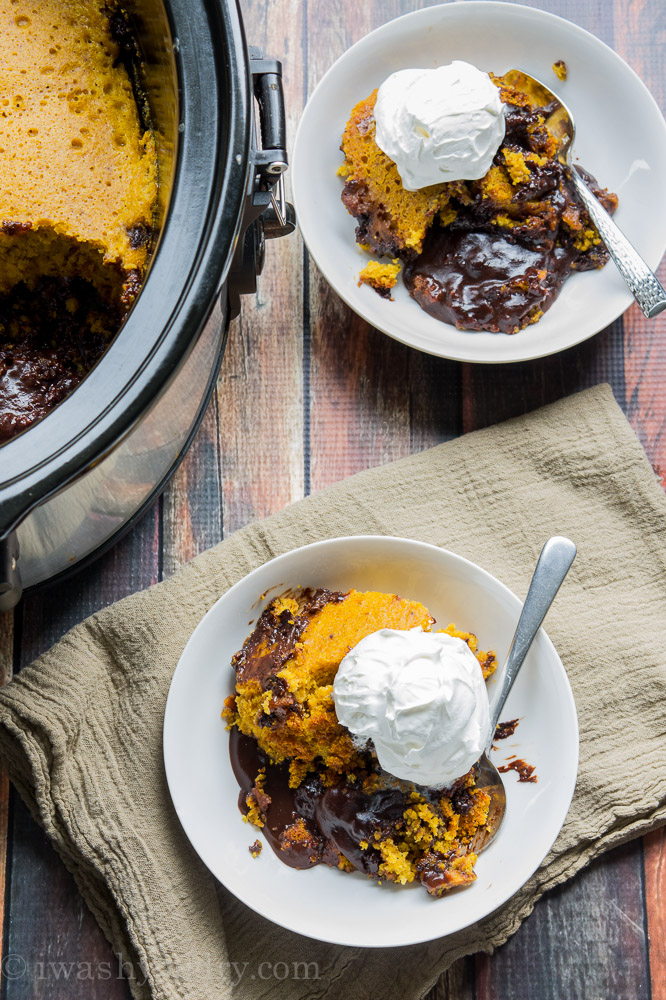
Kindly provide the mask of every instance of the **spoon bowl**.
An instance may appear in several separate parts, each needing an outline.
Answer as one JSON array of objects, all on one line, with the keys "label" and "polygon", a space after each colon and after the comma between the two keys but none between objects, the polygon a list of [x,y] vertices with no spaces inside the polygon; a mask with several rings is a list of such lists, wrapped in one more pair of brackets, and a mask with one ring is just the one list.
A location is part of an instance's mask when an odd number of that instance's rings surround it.
[{"label": "spoon bowl", "polygon": [[666,308],[666,290],[587,185],[580,172],[570,161],[576,133],[573,115],[564,102],[541,81],[519,69],[511,69],[503,76],[508,84],[528,94],[538,107],[547,111],[545,125],[549,132],[559,139],[558,159],[566,167],[577,194],[603,241],[610,255],[645,316],[652,319]]}]

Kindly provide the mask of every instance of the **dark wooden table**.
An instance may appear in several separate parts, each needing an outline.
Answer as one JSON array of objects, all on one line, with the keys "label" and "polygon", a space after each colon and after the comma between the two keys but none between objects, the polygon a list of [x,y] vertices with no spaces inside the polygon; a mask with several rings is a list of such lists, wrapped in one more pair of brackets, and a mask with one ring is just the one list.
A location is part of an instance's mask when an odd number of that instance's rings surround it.
[{"label": "dark wooden table", "polygon": [[[191,451],[165,494],[126,539],[94,566],[64,585],[28,595],[13,617],[0,615],[0,661],[6,679],[94,610],[170,575],[191,557],[243,525],[353,473],[404,456],[470,430],[522,413],[600,381],[608,381],[666,486],[666,316],[648,323],[634,306],[616,324],[588,342],[551,359],[497,368],[457,364],[408,350],[369,327],[347,309],[321,279],[297,235],[268,247],[266,267],[256,299],[245,301],[241,318],[233,323],[219,385]],[[544,898],[513,938],[492,957],[469,957],[452,966],[428,1000],[636,1000],[666,998],[666,835],[657,833],[609,853],[564,887]],[[4,779],[0,795],[0,901],[4,901],[3,1000],[126,999],[130,992],[109,946],[50,845]],[[410,0],[244,0],[247,38],[284,60],[291,137],[306,95],[337,56],[374,26],[423,4]],[[666,5],[662,0],[547,0],[533,4],[570,18],[610,44],[633,66],[665,109]]]}]

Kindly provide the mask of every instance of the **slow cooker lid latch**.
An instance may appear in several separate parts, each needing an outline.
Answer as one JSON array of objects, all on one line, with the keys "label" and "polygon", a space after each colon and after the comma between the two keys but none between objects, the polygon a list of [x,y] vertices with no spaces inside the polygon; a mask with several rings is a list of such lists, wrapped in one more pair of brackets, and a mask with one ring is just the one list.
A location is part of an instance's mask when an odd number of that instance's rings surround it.
[{"label": "slow cooker lid latch", "polygon": [[18,604],[22,595],[22,588],[20,572],[18,564],[19,556],[19,543],[16,531],[12,531],[3,538],[0,538],[0,612],[10,611]]},{"label": "slow cooker lid latch", "polygon": [[230,271],[228,288],[231,318],[238,314],[240,306],[239,294],[250,294],[256,291],[256,280],[264,266],[265,240],[290,234],[295,228],[295,213],[285,194],[284,174],[288,166],[286,146],[286,122],[281,63],[277,60],[264,58],[259,48],[250,45],[249,52],[253,91],[259,111],[259,126],[252,136],[248,190],[246,195],[241,232]]},{"label": "slow cooker lid latch", "polygon": [[260,109],[260,118],[261,150],[253,150],[253,157],[256,168],[264,175],[264,179],[269,183],[273,182],[287,170],[288,164],[286,148],[286,120],[282,81],[282,67],[280,61],[263,57],[259,48],[250,45],[249,52],[254,94]]}]

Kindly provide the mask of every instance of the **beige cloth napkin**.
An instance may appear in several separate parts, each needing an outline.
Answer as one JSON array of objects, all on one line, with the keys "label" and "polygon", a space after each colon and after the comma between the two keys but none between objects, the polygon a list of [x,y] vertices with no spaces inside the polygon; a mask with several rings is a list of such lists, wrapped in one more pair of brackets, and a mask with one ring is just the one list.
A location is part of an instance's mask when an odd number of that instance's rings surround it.
[{"label": "beige cloth napkin", "polygon": [[[242,531],[194,560],[170,580],[113,605],[79,625],[0,693],[0,753],[18,790],[55,845],[108,938],[126,962],[135,998],[254,999],[279,993],[288,1000],[421,996],[457,957],[479,950],[490,951],[511,936],[545,891],[572,876],[597,855],[666,821],[666,499],[640,446],[607,388],[603,385],[524,417],[481,431],[388,466],[362,473]],[[523,596],[542,541],[554,532],[571,536],[578,543],[579,555],[546,623],[568,672],[578,708],[581,738],[579,780],[569,815],[551,853],[536,874],[512,900],[481,923],[448,938],[401,950],[361,950],[324,945],[285,931],[255,915],[214,882],[189,845],[172,810],[162,764],[162,719],[170,679],[188,636],[213,602],[250,569],[295,546],[325,537],[366,532],[403,535],[436,543],[474,560]]]}]

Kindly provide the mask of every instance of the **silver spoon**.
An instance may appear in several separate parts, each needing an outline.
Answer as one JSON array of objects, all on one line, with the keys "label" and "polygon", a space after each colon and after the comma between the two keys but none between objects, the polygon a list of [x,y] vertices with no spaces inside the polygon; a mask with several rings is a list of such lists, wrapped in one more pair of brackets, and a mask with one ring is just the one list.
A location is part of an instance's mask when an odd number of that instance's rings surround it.
[{"label": "silver spoon", "polygon": [[499,718],[512,686],[539,629],[576,555],[576,545],[563,536],[554,536],[545,543],[538,560],[519,619],[506,662],[500,677],[501,685],[491,705],[491,737],[484,753],[479,762],[480,769],[475,785],[490,794],[491,800],[488,820],[483,830],[476,834],[470,846],[477,853],[487,847],[497,834],[503,820],[506,806],[506,794],[502,779],[497,769],[489,759]]},{"label": "silver spoon", "polygon": [[571,153],[575,137],[575,126],[572,114],[563,101],[540,81],[520,70],[511,69],[503,77],[509,84],[534,96],[540,105],[552,110],[546,121],[546,128],[559,138],[561,143],[558,155],[560,162],[569,168],[569,174],[578,195],[624,280],[647,318],[653,318],[666,308],[666,291],[656,276],[595,197],[571,162]]}]

